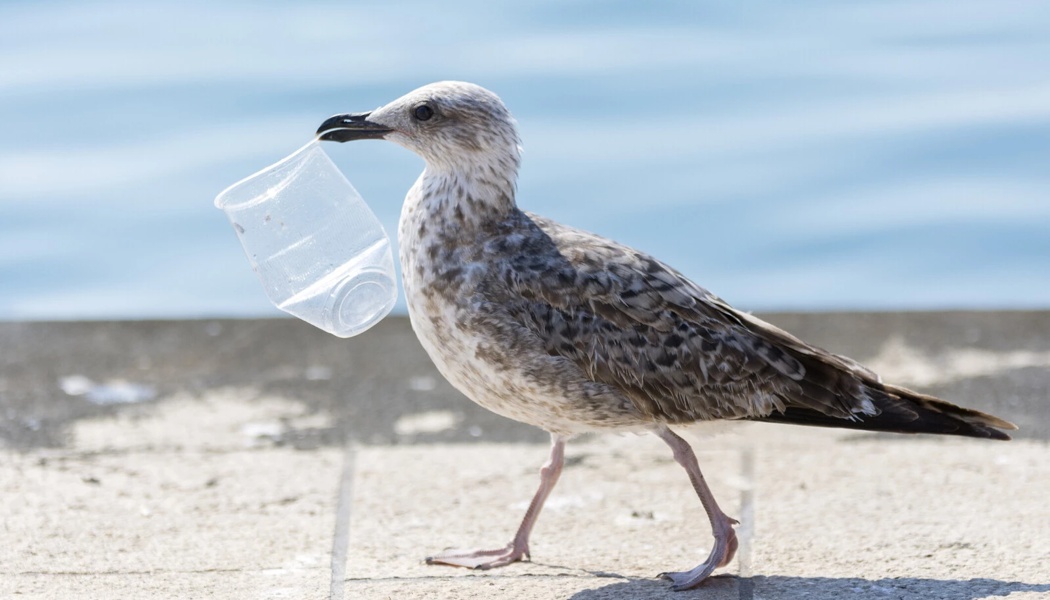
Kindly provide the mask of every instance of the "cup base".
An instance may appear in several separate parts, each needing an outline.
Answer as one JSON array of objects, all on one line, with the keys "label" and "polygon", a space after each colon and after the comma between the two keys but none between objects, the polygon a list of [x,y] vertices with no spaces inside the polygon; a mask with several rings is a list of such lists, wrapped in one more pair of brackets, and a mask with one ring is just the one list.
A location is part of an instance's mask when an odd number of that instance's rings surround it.
[{"label": "cup base", "polygon": [[370,328],[388,314],[396,301],[396,284],[390,276],[383,272],[369,270],[358,274],[339,285],[332,293],[330,306],[326,310],[327,321],[325,329],[340,337],[350,337]]}]

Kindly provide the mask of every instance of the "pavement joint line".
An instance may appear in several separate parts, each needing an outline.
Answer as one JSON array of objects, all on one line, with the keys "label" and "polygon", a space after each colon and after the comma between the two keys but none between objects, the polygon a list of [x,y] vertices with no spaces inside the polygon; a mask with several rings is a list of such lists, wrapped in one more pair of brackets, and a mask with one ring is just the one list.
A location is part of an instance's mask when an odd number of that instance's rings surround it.
[{"label": "pavement joint line", "polygon": [[151,456],[175,454],[201,455],[206,456],[248,454],[257,453],[261,450],[279,449],[283,446],[265,447],[202,448],[189,450],[176,446],[169,446],[165,447],[148,445],[140,447],[129,447],[117,449],[86,450],[82,451],[73,450],[71,451],[59,450],[36,452],[42,459],[58,461],[90,461],[96,458],[103,458],[133,455],[142,455]]},{"label": "pavement joint line", "polygon": [[471,575],[430,576],[415,576],[403,577],[399,576],[381,577],[355,577],[347,578],[345,582],[358,583],[379,583],[432,582],[436,581],[449,582],[475,581],[480,582],[495,580],[552,579],[617,579],[626,581],[643,580],[660,581],[657,577],[641,577],[621,575],[567,574],[538,573],[502,574],[487,572],[483,574]]},{"label": "pavement joint line", "polygon": [[136,575],[179,574],[233,573],[263,573],[275,571],[301,571],[306,572],[316,570],[318,568],[299,568],[289,569],[285,567],[264,567],[260,568],[214,568],[192,569],[154,569],[132,570],[102,571],[34,571],[0,572],[0,575],[19,576],[70,576],[74,577],[85,576],[113,576]]},{"label": "pavement joint line", "polygon": [[738,557],[739,575],[739,600],[754,600],[754,587],[752,577],[752,542],[754,530],[754,491],[755,479],[754,474],[755,452],[753,446],[746,446],[741,453],[741,473],[744,484],[741,494],[741,512],[740,517]]},{"label": "pavement joint line", "polygon": [[356,451],[353,439],[348,435],[346,440],[337,498],[337,506],[331,558],[331,569],[330,600],[344,600],[345,594],[346,568],[349,546],[349,529],[352,505],[354,470],[356,455]]}]

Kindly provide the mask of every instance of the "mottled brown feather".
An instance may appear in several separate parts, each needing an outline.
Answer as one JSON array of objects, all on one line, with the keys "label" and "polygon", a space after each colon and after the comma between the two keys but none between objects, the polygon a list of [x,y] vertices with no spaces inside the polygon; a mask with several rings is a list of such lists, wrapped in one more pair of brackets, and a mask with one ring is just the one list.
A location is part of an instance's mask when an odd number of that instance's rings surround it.
[{"label": "mottled brown feather", "polygon": [[522,212],[512,225],[519,232],[531,232],[516,243],[503,238],[501,252],[509,257],[497,279],[507,285],[507,311],[539,338],[549,354],[569,359],[594,380],[618,388],[646,416],[659,422],[682,423],[715,419],[749,419],[891,431],[945,433],[1006,439],[998,429],[1014,429],[1012,423],[901,388],[882,384],[876,374],[852,360],[815,347],[770,324],[735,309],[668,266],[629,247]]}]

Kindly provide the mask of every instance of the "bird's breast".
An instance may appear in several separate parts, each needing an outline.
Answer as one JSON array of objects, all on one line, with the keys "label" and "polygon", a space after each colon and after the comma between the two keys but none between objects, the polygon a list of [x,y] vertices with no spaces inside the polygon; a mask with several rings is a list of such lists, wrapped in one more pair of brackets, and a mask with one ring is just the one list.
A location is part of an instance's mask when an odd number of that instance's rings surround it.
[{"label": "bird's breast", "polygon": [[483,266],[472,255],[470,244],[451,239],[450,233],[457,231],[423,203],[415,202],[410,191],[399,225],[400,256],[404,292],[412,326],[421,344],[444,377],[455,387],[476,402],[497,412],[505,413],[498,405],[498,399],[487,393],[495,376],[487,364],[476,358],[479,345],[488,344],[483,333],[470,327],[472,303],[476,302],[479,285],[483,277]]},{"label": "bird's breast", "polygon": [[457,228],[446,222],[440,201],[421,201],[410,192],[399,225],[402,277],[411,323],[421,344],[444,377],[471,400],[498,414],[560,433],[574,433],[600,427],[637,428],[637,413],[627,400],[604,385],[590,380],[576,365],[547,351],[541,340],[508,309],[524,300],[513,295],[501,277],[527,244],[531,230],[515,226],[513,219],[481,229]]}]

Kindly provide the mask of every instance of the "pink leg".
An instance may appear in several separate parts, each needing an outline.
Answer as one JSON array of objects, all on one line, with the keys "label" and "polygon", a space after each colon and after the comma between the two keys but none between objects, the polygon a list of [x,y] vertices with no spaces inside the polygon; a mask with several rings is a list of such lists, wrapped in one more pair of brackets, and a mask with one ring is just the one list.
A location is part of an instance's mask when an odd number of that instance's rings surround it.
[{"label": "pink leg", "polygon": [[560,475],[564,462],[564,452],[565,438],[552,433],[552,444],[550,456],[540,471],[541,481],[515,536],[510,544],[501,549],[468,551],[458,550],[450,550],[426,558],[427,564],[441,564],[476,569],[489,569],[503,566],[524,559],[530,559],[528,542],[531,531],[548,496],[554,487]]},{"label": "pink leg", "polygon": [[715,568],[724,566],[731,561],[737,549],[738,543],[733,526],[739,522],[724,514],[719,507],[700,470],[694,453],[688,443],[664,425],[654,432],[672,448],[675,460],[686,469],[693,487],[706,511],[712,527],[715,543],[708,558],[701,564],[689,571],[662,573],[661,577],[671,580],[675,590],[692,589],[701,583]]}]

